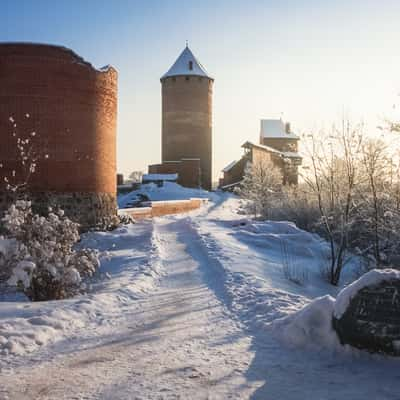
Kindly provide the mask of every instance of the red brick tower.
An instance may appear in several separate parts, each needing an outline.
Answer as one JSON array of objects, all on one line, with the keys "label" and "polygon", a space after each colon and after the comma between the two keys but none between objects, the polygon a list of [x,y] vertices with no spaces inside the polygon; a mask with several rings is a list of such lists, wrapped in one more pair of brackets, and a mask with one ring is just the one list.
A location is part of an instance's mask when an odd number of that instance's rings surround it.
[{"label": "red brick tower", "polygon": [[27,188],[34,203],[44,207],[50,204],[62,206],[69,216],[87,226],[94,225],[116,214],[116,127],[117,105],[117,73],[113,68],[109,67],[98,70],[71,50],[60,46],[26,43],[0,43],[0,162],[2,166],[0,170],[0,211],[6,207],[11,200],[10,193],[5,190],[4,176],[16,181],[23,179],[23,173],[19,159],[16,143],[17,138],[28,139],[40,156],[35,173],[32,174]]},{"label": "red brick tower", "polygon": [[[162,91],[162,163],[200,159],[200,185],[205,189],[210,190],[212,183],[212,96],[213,80],[192,53],[187,45],[172,67],[161,77]],[[181,181],[184,186],[186,183]]]}]

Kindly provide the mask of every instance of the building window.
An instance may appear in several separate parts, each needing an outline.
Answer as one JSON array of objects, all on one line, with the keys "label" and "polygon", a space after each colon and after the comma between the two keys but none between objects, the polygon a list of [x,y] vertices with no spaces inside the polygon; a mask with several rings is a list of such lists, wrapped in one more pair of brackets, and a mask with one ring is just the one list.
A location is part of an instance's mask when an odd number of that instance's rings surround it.
[{"label": "building window", "polygon": [[186,81],[189,81],[190,80],[189,76],[187,76],[185,77]]},{"label": "building window", "polygon": [[176,80],[175,76],[174,78],[173,76],[172,81],[175,82]]},{"label": "building window", "polygon": [[193,61],[189,61],[189,70],[193,70]]}]

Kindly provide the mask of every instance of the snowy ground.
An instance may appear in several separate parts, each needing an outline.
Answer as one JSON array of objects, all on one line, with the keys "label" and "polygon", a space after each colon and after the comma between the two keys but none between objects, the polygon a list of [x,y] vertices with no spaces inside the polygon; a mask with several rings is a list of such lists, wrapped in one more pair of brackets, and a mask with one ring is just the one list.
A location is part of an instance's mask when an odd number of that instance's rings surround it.
[{"label": "snowy ground", "polygon": [[[93,234],[84,239],[93,246],[110,252],[110,259],[104,259],[101,268],[103,275],[98,278],[89,294],[66,301],[34,304],[11,298],[0,303],[0,399],[300,399],[398,399],[400,388],[400,365],[398,360],[337,348],[338,344],[319,339],[327,305],[331,300],[327,296],[310,307],[297,312],[314,298],[326,294],[336,296],[336,292],[323,282],[319,271],[323,264],[324,244],[318,237],[301,231],[289,223],[264,223],[249,221],[236,213],[238,202],[234,197],[222,194],[213,196],[208,206],[186,215],[166,217],[138,223],[111,233]],[[354,278],[348,273],[343,283]]]},{"label": "snowy ground", "polygon": [[160,187],[153,183],[144,184],[137,190],[118,196],[118,204],[119,208],[129,208],[134,201],[138,199],[138,195],[144,195],[152,201],[183,200],[187,200],[191,198],[209,198],[209,192],[199,189],[193,189],[185,188],[173,182],[164,182],[162,187]]}]

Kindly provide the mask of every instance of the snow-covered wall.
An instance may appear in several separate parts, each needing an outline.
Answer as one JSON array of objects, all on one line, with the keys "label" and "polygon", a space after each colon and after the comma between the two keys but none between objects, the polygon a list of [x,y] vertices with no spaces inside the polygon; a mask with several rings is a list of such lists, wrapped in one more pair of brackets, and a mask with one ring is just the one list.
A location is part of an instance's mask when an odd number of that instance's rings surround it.
[{"label": "snow-covered wall", "polygon": [[128,215],[135,219],[151,218],[154,217],[167,215],[184,213],[190,211],[200,208],[203,203],[207,202],[207,199],[200,199],[192,198],[188,200],[176,200],[164,201],[146,202],[145,207],[141,207],[121,209],[118,211],[119,215]]}]

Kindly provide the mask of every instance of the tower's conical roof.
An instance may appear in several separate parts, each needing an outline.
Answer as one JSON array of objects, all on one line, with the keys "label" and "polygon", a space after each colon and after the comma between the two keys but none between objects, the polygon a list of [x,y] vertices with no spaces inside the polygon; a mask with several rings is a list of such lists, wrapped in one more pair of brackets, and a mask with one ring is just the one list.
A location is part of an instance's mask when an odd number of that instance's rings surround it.
[{"label": "tower's conical roof", "polygon": [[168,77],[186,75],[191,75],[205,77],[212,79],[209,75],[205,69],[192,53],[192,52],[187,45],[175,62],[172,66],[161,78],[162,80]]}]

